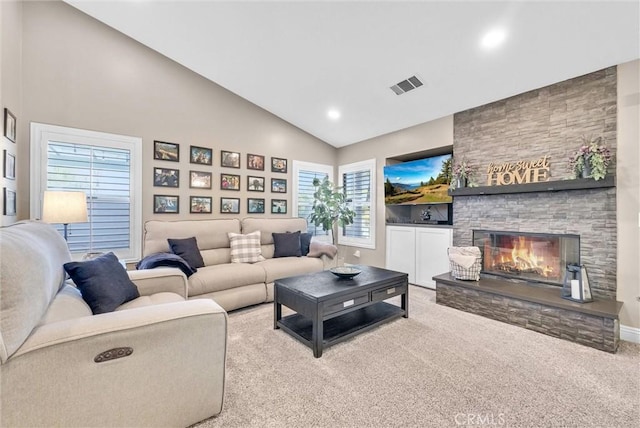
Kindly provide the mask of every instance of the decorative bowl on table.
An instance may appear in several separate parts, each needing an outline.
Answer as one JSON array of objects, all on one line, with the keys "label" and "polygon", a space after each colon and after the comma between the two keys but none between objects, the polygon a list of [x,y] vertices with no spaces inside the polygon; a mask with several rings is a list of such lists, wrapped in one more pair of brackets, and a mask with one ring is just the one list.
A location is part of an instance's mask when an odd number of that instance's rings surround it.
[{"label": "decorative bowl on table", "polygon": [[330,272],[337,276],[338,278],[343,279],[351,279],[357,275],[361,273],[361,270],[354,267],[346,266],[342,266],[338,267],[330,268]]}]

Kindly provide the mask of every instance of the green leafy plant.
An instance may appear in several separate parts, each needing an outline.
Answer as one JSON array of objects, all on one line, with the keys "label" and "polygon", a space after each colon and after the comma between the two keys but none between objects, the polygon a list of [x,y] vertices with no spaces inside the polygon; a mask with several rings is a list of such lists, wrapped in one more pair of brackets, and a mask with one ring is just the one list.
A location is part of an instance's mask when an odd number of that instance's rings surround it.
[{"label": "green leafy plant", "polygon": [[569,169],[573,174],[573,179],[582,176],[591,177],[595,180],[604,179],[607,173],[607,168],[612,158],[610,150],[604,144],[603,137],[581,136],[582,145],[569,159]]},{"label": "green leafy plant", "polygon": [[322,226],[323,230],[332,232],[333,245],[336,245],[336,226],[342,227],[353,223],[356,213],[348,207],[346,197],[343,191],[342,187],[336,187],[326,176],[322,181],[318,178],[314,178],[313,185],[315,189],[314,194],[314,201],[309,219],[313,222],[315,226]]}]

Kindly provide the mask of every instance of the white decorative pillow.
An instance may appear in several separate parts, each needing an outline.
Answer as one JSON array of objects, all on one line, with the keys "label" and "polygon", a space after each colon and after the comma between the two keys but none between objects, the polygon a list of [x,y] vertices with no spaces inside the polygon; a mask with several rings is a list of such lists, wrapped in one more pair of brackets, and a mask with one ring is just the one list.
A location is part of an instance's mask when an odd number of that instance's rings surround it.
[{"label": "white decorative pillow", "polygon": [[230,240],[231,258],[232,263],[253,263],[266,260],[261,254],[261,246],[260,242],[261,236],[260,231],[256,231],[245,235],[236,233],[227,233]]}]

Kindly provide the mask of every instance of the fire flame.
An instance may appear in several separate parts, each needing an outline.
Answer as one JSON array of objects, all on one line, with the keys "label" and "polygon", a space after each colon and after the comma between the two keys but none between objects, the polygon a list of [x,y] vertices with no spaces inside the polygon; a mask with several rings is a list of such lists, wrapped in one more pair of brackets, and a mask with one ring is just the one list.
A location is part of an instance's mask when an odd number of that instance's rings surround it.
[{"label": "fire flame", "polygon": [[534,240],[529,239],[525,236],[519,236],[512,241],[512,247],[510,253],[507,251],[501,251],[499,257],[495,257],[491,262],[491,267],[501,270],[528,272],[535,273],[544,277],[552,277],[556,275],[552,266],[545,264],[544,250],[536,252],[535,249],[536,246]]}]

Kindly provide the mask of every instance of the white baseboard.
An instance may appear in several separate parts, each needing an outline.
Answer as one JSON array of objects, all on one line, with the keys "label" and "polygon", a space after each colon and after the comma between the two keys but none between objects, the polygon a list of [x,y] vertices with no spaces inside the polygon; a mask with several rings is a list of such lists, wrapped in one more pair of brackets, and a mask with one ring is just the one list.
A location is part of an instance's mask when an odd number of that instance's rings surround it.
[{"label": "white baseboard", "polygon": [[623,325],[620,325],[620,339],[630,342],[640,344],[640,328],[636,328]]}]

